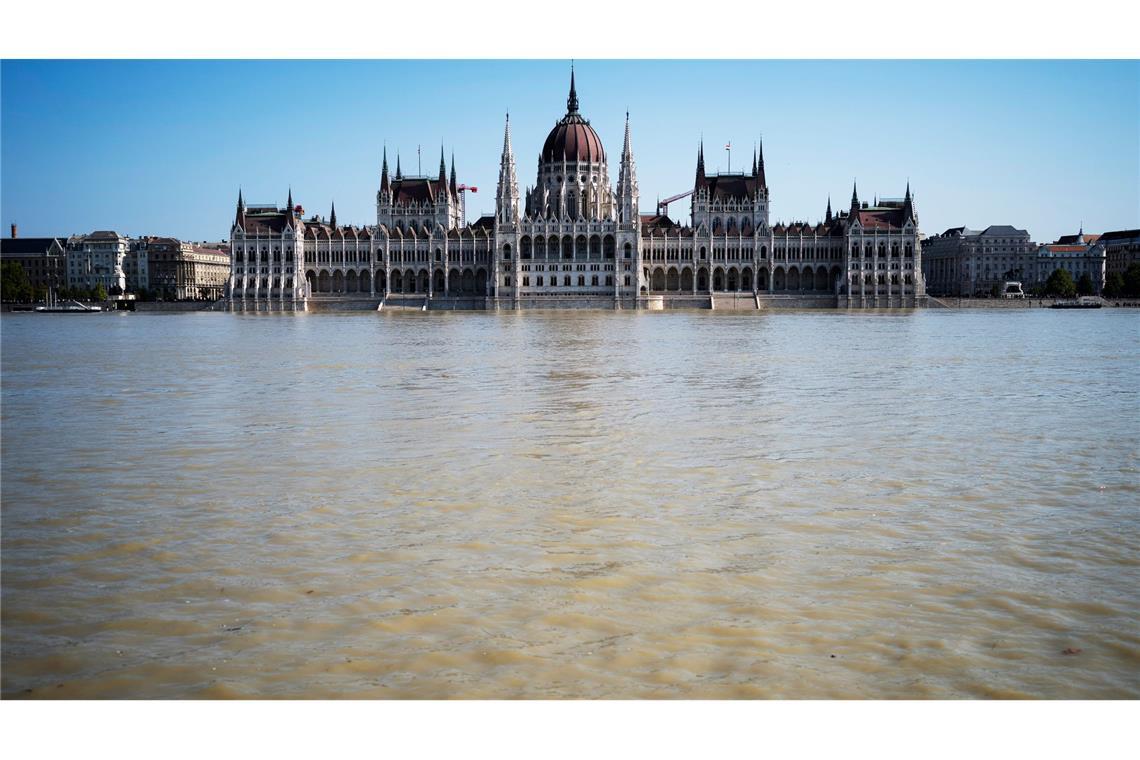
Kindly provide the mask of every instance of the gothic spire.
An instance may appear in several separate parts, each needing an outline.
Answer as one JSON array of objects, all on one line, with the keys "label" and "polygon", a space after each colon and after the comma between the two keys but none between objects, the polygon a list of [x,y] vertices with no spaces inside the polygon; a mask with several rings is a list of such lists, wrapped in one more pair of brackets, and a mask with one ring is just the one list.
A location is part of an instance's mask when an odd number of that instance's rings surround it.
[{"label": "gothic spire", "polygon": [[509,111],[506,115],[506,120],[502,158],[505,159],[509,157],[513,158],[513,150],[511,144],[511,140],[509,118]]},{"label": "gothic spire", "polygon": [[624,141],[619,175],[618,194],[620,198],[619,221],[631,223],[637,219],[638,209],[638,189],[635,166],[632,151],[629,115],[627,110],[626,119]]},{"label": "gothic spire", "polygon": [[857,194],[857,181],[853,181],[853,192],[851,202],[851,207],[853,212],[859,208],[859,202]]},{"label": "gothic spire", "polygon": [[441,185],[447,185],[447,172],[444,151],[444,147],[441,141],[441,151],[439,175],[439,181]]},{"label": "gothic spire", "polygon": [[239,186],[239,196],[237,202],[237,208],[235,218],[235,224],[240,226],[244,223],[245,207],[241,189]]},{"label": "gothic spire", "polygon": [[291,191],[291,185],[288,192],[287,202],[286,207],[289,212],[293,212],[292,211],[294,207]]},{"label": "gothic spire", "polygon": [[754,147],[753,161],[752,166],[752,175],[755,176],[757,175],[757,157],[756,148]]},{"label": "gothic spire", "polygon": [[703,137],[699,144],[696,175],[698,183],[702,182],[705,178],[705,172],[703,150]]},{"label": "gothic spire", "polygon": [[383,150],[381,185],[381,191],[386,191],[390,188],[389,173],[386,152],[386,144]]},{"label": "gothic spire", "polygon": [[623,159],[632,156],[630,130],[629,113],[627,110],[626,116],[623,151],[622,154]]},{"label": "gothic spire", "polygon": [[330,227],[335,229],[337,225],[336,218],[335,205],[335,201],[333,201],[331,207],[329,222]]},{"label": "gothic spire", "polygon": [[759,143],[759,151],[757,168],[754,170],[754,174],[757,176],[759,185],[762,187],[766,188],[766,181],[763,151],[763,141],[761,136]]},{"label": "gothic spire", "polygon": [[827,205],[825,218],[825,222],[829,224],[832,220],[833,215],[830,200],[830,195],[828,195]]},{"label": "gothic spire", "polygon": [[397,163],[396,170],[395,179],[399,180],[402,179],[402,174],[401,170],[400,157],[399,153],[397,153]]},{"label": "gothic spire", "polygon": [[511,143],[509,117],[509,112],[506,117],[504,132],[504,141],[500,167],[496,201],[496,213],[500,223],[513,223],[518,221],[519,207],[519,195],[515,162]]},{"label": "gothic spire", "polygon": [[904,201],[904,212],[905,218],[913,220],[917,222],[917,216],[914,207],[913,196],[912,196],[908,179]]},{"label": "gothic spire", "polygon": [[454,153],[453,151],[451,158],[451,162],[450,183],[449,187],[453,196],[457,196],[457,179],[456,174]]},{"label": "gothic spire", "polygon": [[578,98],[576,92],[573,62],[571,68],[571,78],[569,94],[567,104],[568,113],[577,113],[579,108]]}]

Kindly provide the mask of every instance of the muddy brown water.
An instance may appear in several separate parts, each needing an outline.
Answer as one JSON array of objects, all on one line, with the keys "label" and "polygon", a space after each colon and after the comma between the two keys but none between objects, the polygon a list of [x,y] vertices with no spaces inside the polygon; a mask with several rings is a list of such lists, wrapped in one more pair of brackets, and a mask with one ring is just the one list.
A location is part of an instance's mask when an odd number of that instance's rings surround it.
[{"label": "muddy brown water", "polygon": [[1137,698],[1140,688],[1140,316],[1108,309],[1093,312],[924,311],[900,313],[446,313],[279,315],[4,315],[2,319],[2,691],[5,698]]}]

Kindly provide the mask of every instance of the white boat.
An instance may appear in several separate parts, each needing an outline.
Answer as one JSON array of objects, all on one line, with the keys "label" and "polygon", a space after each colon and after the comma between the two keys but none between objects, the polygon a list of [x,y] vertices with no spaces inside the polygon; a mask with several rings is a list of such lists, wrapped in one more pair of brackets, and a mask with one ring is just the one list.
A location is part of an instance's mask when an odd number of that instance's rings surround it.
[{"label": "white boat", "polygon": [[98,313],[103,310],[100,306],[87,305],[75,300],[61,302],[57,302],[50,291],[46,305],[35,307],[35,312],[46,313]]}]

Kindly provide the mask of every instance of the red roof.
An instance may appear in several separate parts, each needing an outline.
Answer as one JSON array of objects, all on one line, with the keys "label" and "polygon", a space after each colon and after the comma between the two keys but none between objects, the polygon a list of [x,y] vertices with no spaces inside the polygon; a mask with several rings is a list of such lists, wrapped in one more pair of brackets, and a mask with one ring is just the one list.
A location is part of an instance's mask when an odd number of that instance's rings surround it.
[{"label": "red roof", "polygon": [[599,137],[590,124],[576,114],[570,114],[559,122],[550,132],[542,149],[541,158],[542,162],[605,162],[605,152]]}]

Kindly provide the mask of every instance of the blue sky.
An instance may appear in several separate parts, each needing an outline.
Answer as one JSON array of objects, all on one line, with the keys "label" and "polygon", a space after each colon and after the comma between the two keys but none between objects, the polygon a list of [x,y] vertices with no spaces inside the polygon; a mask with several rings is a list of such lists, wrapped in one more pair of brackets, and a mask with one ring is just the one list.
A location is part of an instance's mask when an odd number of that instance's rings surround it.
[{"label": "blue sky", "polygon": [[[108,228],[131,235],[160,234],[195,240],[226,238],[239,185],[249,202],[284,202],[289,188],[308,213],[326,214],[334,199],[340,222],[373,223],[382,145],[387,144],[392,165],[399,150],[406,173],[415,171],[417,144],[422,146],[424,172],[437,170],[441,140],[455,154],[460,179],[481,189],[467,201],[469,219],[492,209],[505,112],[509,109],[521,184],[533,183],[541,142],[564,110],[570,63],[561,61],[5,61],[0,66],[0,198],[4,235],[13,221],[25,236],[60,235]],[[909,178],[925,233],[959,225],[1015,224],[1045,243],[1084,224],[1089,232],[1140,226],[1140,61],[608,61],[580,60],[576,66],[581,109],[605,142],[615,183],[625,110],[630,112],[643,211],[653,210],[654,200],[691,189],[697,143],[703,133],[709,171],[728,168],[724,144],[732,141],[734,169],[750,163],[753,142],[763,137],[773,220],[819,220],[830,193],[834,206],[846,207],[856,177],[861,198],[901,196]],[[671,215],[687,218],[687,202],[674,204]]]}]

